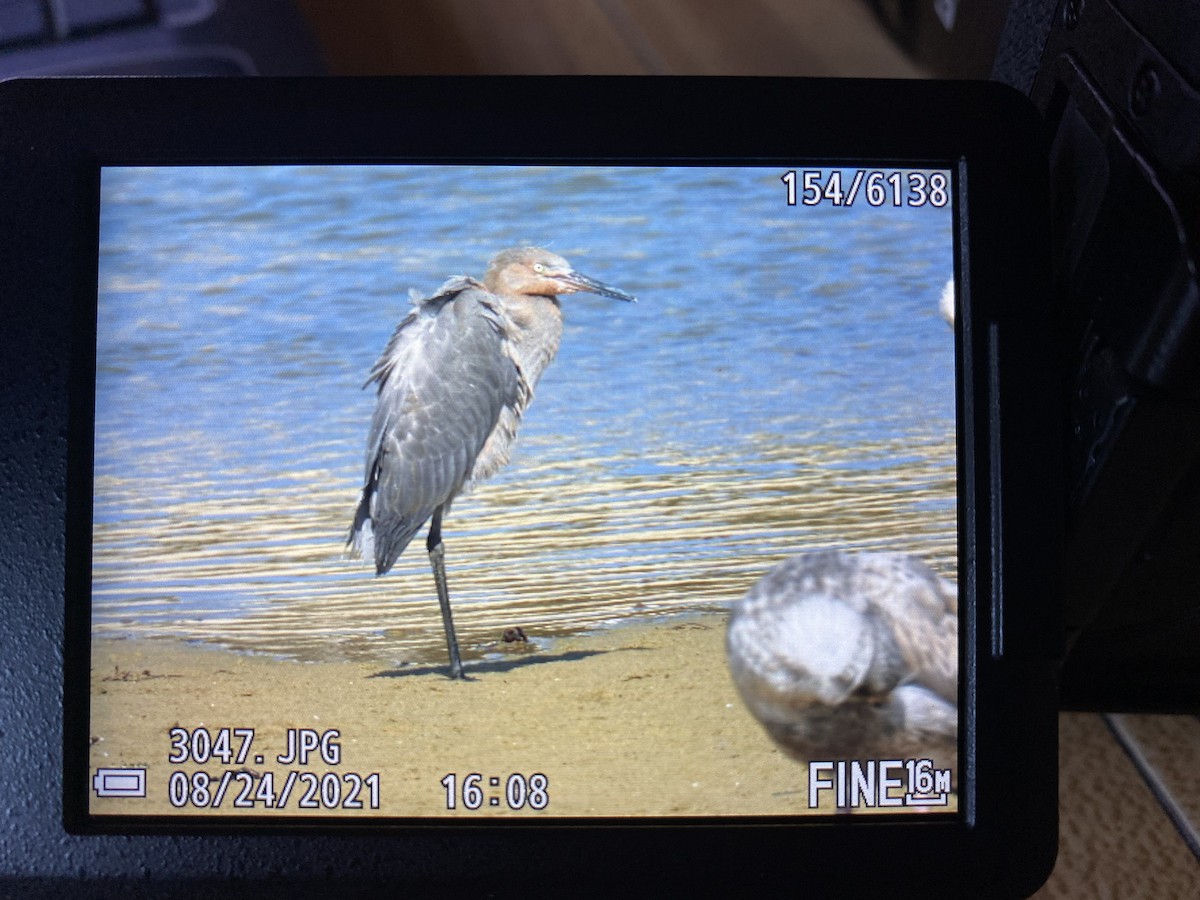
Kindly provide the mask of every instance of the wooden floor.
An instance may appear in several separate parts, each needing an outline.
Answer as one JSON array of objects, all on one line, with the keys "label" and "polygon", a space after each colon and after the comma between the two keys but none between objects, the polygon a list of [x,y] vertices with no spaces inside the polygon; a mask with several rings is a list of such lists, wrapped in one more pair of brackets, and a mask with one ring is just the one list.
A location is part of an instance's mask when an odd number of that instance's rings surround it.
[{"label": "wooden floor", "polygon": [[[923,77],[924,73],[890,42],[865,5],[851,0],[428,0],[300,0],[333,74],[602,74]],[[1064,714],[1061,718],[1060,854],[1056,869],[1038,898],[1200,898],[1200,721],[1193,717]]]}]

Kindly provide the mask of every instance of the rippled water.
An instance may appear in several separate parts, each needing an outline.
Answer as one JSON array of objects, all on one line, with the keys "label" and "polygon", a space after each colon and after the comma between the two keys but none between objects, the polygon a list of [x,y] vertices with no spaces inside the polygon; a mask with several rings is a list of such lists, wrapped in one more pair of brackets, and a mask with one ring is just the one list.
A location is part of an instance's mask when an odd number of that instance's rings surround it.
[{"label": "rippled water", "polygon": [[586,273],[639,295],[636,306],[582,294],[563,298],[567,327],[559,357],[542,378],[509,468],[455,505],[444,530],[456,620],[467,657],[484,650],[510,624],[540,636],[732,601],[772,564],[799,549],[828,546],[905,549],[954,577],[955,488],[952,335],[937,313],[938,292],[952,270],[950,209],[786,207],[779,167],[734,170],[399,167],[105,169],[101,229],[97,396],[93,619],[96,633],[177,636],[301,658],[442,659],[446,651],[422,538],[415,541],[387,577],[342,552],[358,493],[374,393],[359,388],[407,306],[409,288],[427,294],[453,273],[480,275],[494,252],[520,242],[547,245]]}]

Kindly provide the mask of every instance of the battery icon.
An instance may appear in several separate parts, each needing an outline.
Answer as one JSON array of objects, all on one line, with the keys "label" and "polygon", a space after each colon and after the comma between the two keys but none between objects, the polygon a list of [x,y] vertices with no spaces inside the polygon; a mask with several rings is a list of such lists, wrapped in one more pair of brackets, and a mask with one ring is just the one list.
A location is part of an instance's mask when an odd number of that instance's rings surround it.
[{"label": "battery icon", "polygon": [[94,791],[98,797],[146,797],[146,770],[142,768],[99,768],[96,772],[93,782]]}]

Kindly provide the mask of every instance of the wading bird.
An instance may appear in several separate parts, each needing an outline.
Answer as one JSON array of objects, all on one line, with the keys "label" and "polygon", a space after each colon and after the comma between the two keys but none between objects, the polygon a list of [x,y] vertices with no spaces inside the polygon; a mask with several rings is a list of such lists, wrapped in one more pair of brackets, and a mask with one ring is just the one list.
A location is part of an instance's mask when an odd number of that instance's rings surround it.
[{"label": "wading bird", "polygon": [[790,755],[803,761],[826,760],[932,758],[939,767],[955,767],[957,760],[958,627],[956,588],[914,557],[893,553],[847,553],[831,550],[800,554],[771,569],[733,608],[725,641],[729,668],[742,699],[769,734]]},{"label": "wading bird", "polygon": [[493,474],[508,461],[519,424],[541,374],[556,354],[564,327],[558,295],[583,291],[632,302],[634,297],[577,272],[561,257],[541,248],[521,247],[505,250],[493,258],[481,282],[464,276],[451,277],[432,297],[414,300],[414,309],[401,322],[363,385],[377,384],[377,403],[367,442],[365,480],[347,542],[356,553],[374,558],[377,576],[387,573],[421,527],[431,519],[426,544],[433,570],[449,652],[452,678],[463,678],[463,669],[452,620],[441,536],[442,519],[457,494]]}]

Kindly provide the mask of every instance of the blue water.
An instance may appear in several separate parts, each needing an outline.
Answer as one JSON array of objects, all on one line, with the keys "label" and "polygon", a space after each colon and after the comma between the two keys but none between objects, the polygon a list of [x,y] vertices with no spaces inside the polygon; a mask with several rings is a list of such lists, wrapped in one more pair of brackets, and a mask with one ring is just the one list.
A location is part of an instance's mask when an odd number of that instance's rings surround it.
[{"label": "blue water", "polygon": [[[953,416],[951,339],[935,308],[939,290],[952,271],[950,209],[786,207],[779,169],[648,169],[280,168],[106,169],[103,178],[97,426],[98,473],[132,470],[141,477],[155,477],[156,459],[127,455],[129,446],[159,447],[187,458],[189,471],[159,472],[168,478],[196,477],[229,460],[267,480],[312,463],[314,447],[338,454],[363,442],[374,398],[358,388],[408,304],[408,289],[429,293],[452,274],[480,274],[495,251],[522,242],[549,246],[581,270],[640,296],[637,306],[582,294],[564,299],[568,333],[523,428],[522,444],[553,445],[555,452],[600,455],[670,444],[731,446],[751,435],[783,435],[797,430],[845,443],[891,436]],[[361,476],[359,453],[346,453],[343,465],[351,483]]]},{"label": "blue water", "polygon": [[[105,168],[100,233],[95,519],[99,528],[129,521],[150,533],[182,502],[209,501],[197,530],[239,520],[239,500],[278,488],[292,511],[311,483],[345,493],[345,515],[318,526],[336,558],[362,481],[363,451],[375,396],[361,384],[409,304],[410,288],[426,295],[455,273],[481,276],[492,254],[519,243],[548,246],[585,273],[639,296],[637,305],[584,294],[563,298],[567,330],[557,359],[545,374],[523,424],[514,461],[496,480],[520,480],[522,469],[592,459],[605,474],[640,476],[687,466],[686,460],[720,456],[764,477],[791,467],[787,447],[901,445],[954,433],[953,336],[937,312],[938,295],[953,269],[951,208],[787,206],[781,168],[332,167]],[[110,578],[106,604],[121,609],[120,553],[106,553],[98,539],[98,579]],[[218,593],[209,602],[233,610],[243,599]],[[938,507],[953,529],[953,501]]]}]

